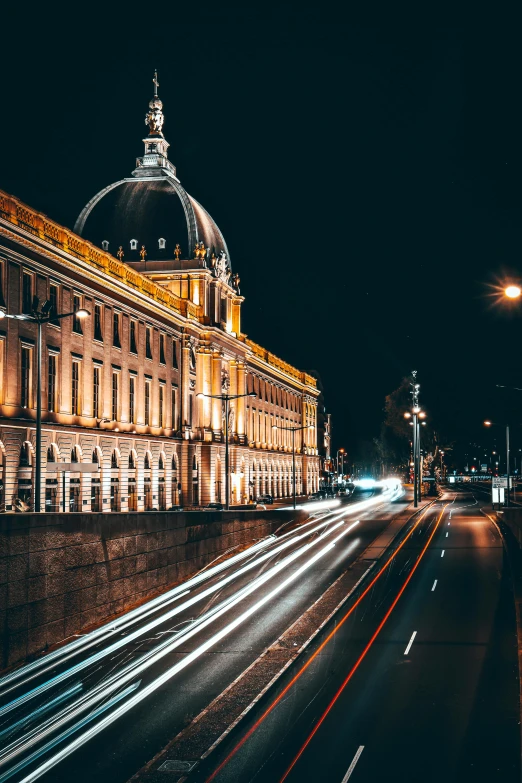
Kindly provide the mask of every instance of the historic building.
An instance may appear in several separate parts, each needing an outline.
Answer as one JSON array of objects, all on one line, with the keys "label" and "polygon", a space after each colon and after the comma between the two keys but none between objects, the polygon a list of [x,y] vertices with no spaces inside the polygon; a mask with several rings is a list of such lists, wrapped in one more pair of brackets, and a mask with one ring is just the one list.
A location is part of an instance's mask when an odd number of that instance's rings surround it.
[{"label": "historic building", "polygon": [[[248,339],[241,331],[240,277],[233,269],[224,236],[206,210],[185,191],[167,154],[169,145],[163,134],[163,114],[156,76],[146,121],[145,149],[131,176],[106,187],[84,207],[72,232],[0,190],[0,315],[29,314],[42,304],[53,316],[85,308],[91,316],[55,318],[43,326],[41,387],[43,412],[41,504],[48,510],[93,511],[167,509],[179,504],[189,507],[225,500],[224,407],[219,394],[256,394],[229,402],[230,501],[239,505],[266,492],[282,498],[292,493],[292,434],[288,428],[304,428],[295,431],[297,493],[310,493],[318,488],[320,467],[317,438],[317,381]],[[0,407],[1,507],[8,511],[34,503],[37,329],[32,321],[3,318],[0,322]],[[58,471],[58,462],[95,464],[96,472]]]}]

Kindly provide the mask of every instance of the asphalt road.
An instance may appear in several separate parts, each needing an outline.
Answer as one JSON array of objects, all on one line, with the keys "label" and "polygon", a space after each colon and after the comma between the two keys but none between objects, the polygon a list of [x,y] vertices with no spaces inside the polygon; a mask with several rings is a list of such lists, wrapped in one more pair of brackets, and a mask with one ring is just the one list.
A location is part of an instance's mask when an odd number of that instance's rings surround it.
[{"label": "asphalt road", "polygon": [[335,783],[475,781],[520,782],[520,715],[515,614],[509,566],[498,529],[479,511],[484,500],[456,492],[448,495],[448,505],[439,503],[424,518],[369,591],[351,611],[346,606],[292,670],[209,759],[206,766],[189,775],[188,781],[215,781],[219,783],[262,783],[324,781]]},{"label": "asphalt road", "polygon": [[[35,669],[26,667],[13,679],[0,679],[0,782],[29,780],[124,783],[151,758],[271,644],[350,564],[406,505],[404,496],[388,494],[356,499],[329,511],[317,511],[305,526],[260,543],[256,552],[239,555],[236,562],[229,561],[220,573],[207,574],[200,584],[186,584],[176,594],[159,597],[157,604],[140,607],[131,626],[126,617],[95,636],[80,637],[76,649],[67,646],[39,660]],[[276,589],[281,590],[274,598],[258,607]],[[295,581],[285,584],[294,575]]]}]

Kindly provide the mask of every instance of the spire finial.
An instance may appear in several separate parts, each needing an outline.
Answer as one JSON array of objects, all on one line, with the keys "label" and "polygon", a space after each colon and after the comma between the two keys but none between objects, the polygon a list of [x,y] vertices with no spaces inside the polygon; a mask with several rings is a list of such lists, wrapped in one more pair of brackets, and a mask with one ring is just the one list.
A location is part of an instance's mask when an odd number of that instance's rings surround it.
[{"label": "spire finial", "polygon": [[153,80],[154,88],[154,94],[153,98],[149,103],[149,111],[146,115],[145,120],[145,124],[149,126],[150,131],[148,136],[162,136],[162,130],[164,119],[162,111],[163,105],[158,96],[158,90],[159,84],[157,76],[157,71],[155,71]]},{"label": "spire finial", "polygon": [[158,90],[159,84],[157,76],[157,70],[155,70],[154,75],[153,81],[154,87],[154,96],[157,97],[158,95]]}]

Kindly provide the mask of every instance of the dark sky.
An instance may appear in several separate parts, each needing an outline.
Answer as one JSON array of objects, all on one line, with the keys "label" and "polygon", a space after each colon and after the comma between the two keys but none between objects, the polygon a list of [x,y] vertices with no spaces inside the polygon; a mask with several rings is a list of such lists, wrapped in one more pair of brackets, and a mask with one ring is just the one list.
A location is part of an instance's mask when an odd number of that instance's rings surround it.
[{"label": "dark sky", "polygon": [[94,192],[131,173],[136,155],[142,155],[143,119],[151,94],[153,69],[157,66],[166,120],[164,130],[181,182],[209,211],[224,233],[245,297],[243,327],[250,337],[296,365],[320,372],[333,418],[336,447],[343,445],[351,452],[378,433],[385,397],[413,367],[419,371],[422,397],[437,428],[450,438],[480,437],[480,421],[487,416],[522,422],[522,393],[505,403],[495,383],[521,386],[522,308],[490,308],[489,284],[520,271],[521,159],[520,19],[518,3],[502,0],[494,4],[423,4],[360,4],[280,6],[275,11],[260,3],[196,5],[163,4],[161,11],[123,4],[110,10],[84,5],[81,18],[73,5],[14,11],[3,26],[1,96],[3,120],[0,128],[2,157],[0,186],[69,227]]}]

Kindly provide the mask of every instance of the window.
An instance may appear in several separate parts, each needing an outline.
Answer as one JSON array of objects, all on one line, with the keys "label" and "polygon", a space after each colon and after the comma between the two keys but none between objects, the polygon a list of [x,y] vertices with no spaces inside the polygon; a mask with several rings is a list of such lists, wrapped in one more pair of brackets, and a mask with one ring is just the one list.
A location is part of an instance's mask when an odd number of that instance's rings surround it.
[{"label": "window", "polygon": [[119,420],[119,372],[112,372],[112,404],[111,413],[113,422]]},{"label": "window", "polygon": [[129,420],[131,423],[135,423],[135,388],[136,380],[135,376],[131,375],[129,379]]},{"label": "window", "polygon": [[152,330],[150,327],[146,327],[146,358],[151,359],[153,358],[152,353]]},{"label": "window", "polygon": [[33,294],[33,275],[27,272],[23,272],[22,279],[22,314],[32,314]]},{"label": "window", "polygon": [[107,252],[109,249],[109,243],[107,240],[103,240],[101,244],[102,244],[102,249]]},{"label": "window", "polygon": [[95,304],[94,313],[94,339],[101,342],[103,341],[102,318],[102,304]]},{"label": "window", "polygon": [[131,239],[130,242],[130,249],[133,250],[137,250],[138,240],[134,239]]},{"label": "window", "polygon": [[48,357],[48,411],[53,412],[57,411],[57,355],[50,353]]},{"label": "window", "polygon": [[145,425],[150,426],[150,402],[151,384],[151,380],[145,380]]},{"label": "window", "polygon": [[144,462],[144,469],[146,470],[150,469],[150,461],[149,452],[147,452],[145,453]]},{"label": "window", "polygon": [[166,249],[166,240],[163,238],[159,238],[158,242],[160,251],[161,249]]},{"label": "window", "polygon": [[101,415],[100,411],[101,407],[101,368],[98,366],[94,366],[93,371],[93,416],[99,419]]},{"label": "window", "polygon": [[111,469],[116,469],[119,467],[118,460],[118,454],[116,450],[113,450],[112,454],[111,455]]},{"label": "window", "polygon": [[[75,312],[82,308],[82,299],[81,295],[75,293],[73,296],[73,306],[72,310]],[[73,326],[72,331],[78,334],[83,334],[81,323],[81,320],[77,316],[73,316]]]},{"label": "window", "polygon": [[60,321],[55,317],[59,311],[59,288],[58,284],[54,283],[50,283],[49,288],[49,301],[51,305],[50,310],[50,314],[51,318],[50,322],[53,326],[60,327]]},{"label": "window", "polygon": [[220,306],[220,321],[224,323],[226,323],[227,319],[227,301],[226,297],[222,297],[221,299]]},{"label": "window", "polygon": [[76,446],[72,448],[71,453],[71,457],[70,459],[71,463],[77,463],[79,462],[78,455],[77,447]]},{"label": "window", "polygon": [[164,408],[165,386],[162,384],[160,384],[159,389],[159,419],[158,423],[160,427],[165,427],[164,416]]},{"label": "window", "polygon": [[99,457],[98,450],[96,449],[94,449],[92,455],[92,461],[94,464],[98,464],[99,462]]},{"label": "window", "polygon": [[130,450],[128,460],[128,465],[129,469],[135,469],[136,466],[135,461],[134,451]]},{"label": "window", "polygon": [[176,340],[172,340],[172,366],[174,369],[178,369],[177,350],[177,344]]},{"label": "window", "polygon": [[166,364],[165,353],[165,335],[160,333],[159,338],[159,348],[160,356],[159,360],[161,364]]},{"label": "window", "polygon": [[0,259],[0,307],[5,308],[6,306],[5,298],[4,294],[5,288],[5,264],[3,259]]},{"label": "window", "polygon": [[193,401],[194,397],[192,393],[189,396],[189,425],[192,426],[193,408]]},{"label": "window", "polygon": [[32,348],[26,346],[22,346],[21,353],[21,407],[30,407],[31,401],[32,377]]},{"label": "window", "polygon": [[129,348],[130,352],[137,355],[138,354],[137,343],[137,322],[131,319],[130,324],[130,346]]},{"label": "window", "polygon": [[80,362],[74,360],[72,363],[71,388],[71,413],[74,415],[80,415]]},{"label": "window", "polygon": [[114,310],[113,317],[113,346],[121,349],[120,330],[120,320],[121,314],[115,311]]},{"label": "window", "polygon": [[55,455],[55,451],[53,446],[52,445],[48,447],[47,452],[47,461],[48,463],[52,463],[56,462]]},{"label": "window", "polygon": [[171,393],[171,427],[176,430],[177,427],[177,387],[172,386]]}]

